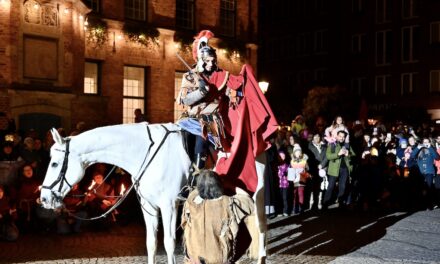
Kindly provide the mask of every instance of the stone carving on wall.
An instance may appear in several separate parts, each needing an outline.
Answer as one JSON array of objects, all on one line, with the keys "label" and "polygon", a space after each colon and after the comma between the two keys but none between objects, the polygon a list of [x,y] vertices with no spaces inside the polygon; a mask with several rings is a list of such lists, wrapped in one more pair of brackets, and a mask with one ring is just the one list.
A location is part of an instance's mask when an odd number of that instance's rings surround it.
[{"label": "stone carving on wall", "polygon": [[24,13],[24,21],[28,23],[47,26],[56,27],[59,25],[58,20],[58,11],[57,7],[49,3],[41,4],[34,0],[28,0],[23,3]]},{"label": "stone carving on wall", "polygon": [[24,41],[24,77],[27,78],[39,79],[48,80],[58,80],[58,44],[56,39],[44,38],[29,36],[25,36]]},{"label": "stone carving on wall", "polygon": [[41,24],[41,6],[37,1],[31,0],[27,0],[29,1],[25,1],[23,5],[24,7],[24,19],[27,23],[36,24]]},{"label": "stone carving on wall", "polygon": [[54,7],[45,5],[44,7],[43,5],[43,24],[49,26],[57,27],[58,25],[58,10]]}]

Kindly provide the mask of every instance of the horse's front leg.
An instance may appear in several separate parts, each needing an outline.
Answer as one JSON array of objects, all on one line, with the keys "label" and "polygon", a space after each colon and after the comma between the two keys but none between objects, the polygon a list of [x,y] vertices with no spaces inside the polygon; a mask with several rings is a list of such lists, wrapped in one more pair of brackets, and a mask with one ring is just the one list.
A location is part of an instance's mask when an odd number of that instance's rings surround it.
[{"label": "horse's front leg", "polygon": [[255,204],[255,215],[256,225],[259,233],[258,238],[258,263],[260,264],[265,263],[266,253],[267,255],[266,248],[266,241],[267,221],[265,213],[264,190],[264,181],[266,170],[266,156],[265,151],[256,157],[256,169],[258,180],[256,191],[253,197]]},{"label": "horse's front leg", "polygon": [[176,222],[177,210],[175,201],[170,201],[169,204],[161,205],[161,212],[163,225],[164,235],[164,246],[167,254],[168,264],[175,264],[176,262],[174,253],[175,249],[176,227]]},{"label": "horse's front leg", "polygon": [[158,219],[158,209],[153,207],[147,200],[141,198],[142,210],[146,227],[146,243],[148,258],[148,264],[155,264],[156,262],[157,242]]}]

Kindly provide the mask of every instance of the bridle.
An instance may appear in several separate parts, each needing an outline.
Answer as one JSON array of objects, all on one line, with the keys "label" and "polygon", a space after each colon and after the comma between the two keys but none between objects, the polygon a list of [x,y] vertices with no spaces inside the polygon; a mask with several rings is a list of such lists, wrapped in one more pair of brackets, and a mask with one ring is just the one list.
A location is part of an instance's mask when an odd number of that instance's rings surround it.
[{"label": "bridle", "polygon": [[[162,124],[161,127],[165,130],[165,134],[161,140],[155,151],[151,153],[152,148],[156,143],[152,138],[150,128],[146,125],[148,137],[151,143],[149,147],[142,163],[140,167],[135,181],[123,195],[123,196],[118,199],[116,203],[111,206],[107,211],[98,216],[90,218],[85,218],[74,215],[70,213],[68,214],[75,218],[81,220],[96,220],[105,217],[117,208],[127,197],[133,188],[138,188],[141,179],[145,172],[152,162],[163,145],[170,134],[179,132],[179,130],[170,130]],[[68,166],[68,162],[70,138],[66,138],[66,150],[57,150],[65,153],[61,171],[60,172],[57,179],[49,186],[42,186],[42,188],[50,190],[57,201],[62,201],[61,191],[64,181],[71,189],[72,186],[67,180],[65,176]],[[58,193],[52,190],[53,187],[60,182],[60,185],[58,189]],[[147,210],[145,208],[141,205],[143,210]]]},{"label": "bridle", "polygon": [[[48,186],[44,186],[44,185],[40,188],[45,189],[49,189],[57,201],[61,201],[64,199],[61,195],[61,191],[64,184],[65,183],[72,189],[72,185],[68,182],[66,178],[66,174],[68,167],[69,148],[70,144],[70,138],[65,138],[66,148],[65,150],[55,149],[58,151],[64,152],[65,153],[63,161],[61,170],[57,178],[52,184]],[[56,186],[59,182],[59,185],[58,192],[55,192],[52,188]]]}]

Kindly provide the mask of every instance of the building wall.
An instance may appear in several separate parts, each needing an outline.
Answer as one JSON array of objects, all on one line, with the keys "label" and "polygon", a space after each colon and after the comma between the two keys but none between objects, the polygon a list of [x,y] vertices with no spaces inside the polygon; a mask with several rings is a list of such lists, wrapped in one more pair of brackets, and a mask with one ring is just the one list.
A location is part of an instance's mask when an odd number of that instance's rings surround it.
[{"label": "building wall", "polygon": [[[193,30],[178,30],[175,26],[175,0],[147,0],[147,21],[138,23],[138,25],[157,28],[160,34],[156,42],[147,46],[131,41],[124,31],[124,23],[134,23],[124,21],[124,0],[101,0],[99,13],[93,13],[79,0],[38,1],[34,0],[21,1],[15,0],[0,1],[0,112],[7,112],[19,125],[20,115],[31,113],[47,113],[59,116],[63,127],[69,132],[79,121],[85,121],[88,128],[122,123],[122,107],[124,66],[137,66],[146,68],[146,93],[145,112],[150,123],[174,121],[174,75],[176,71],[187,71],[175,55],[177,51],[189,64],[193,63],[191,51],[179,48],[175,40],[176,33],[194,37],[199,30],[209,29],[216,33],[220,27],[219,22],[220,0],[212,1],[204,0],[196,1],[195,26]],[[218,33],[211,43],[216,47],[222,42],[244,42],[248,50],[238,58],[228,59],[218,47],[219,66],[234,73],[238,73],[243,63],[250,63],[256,70],[257,62],[257,26],[257,0],[237,1],[236,22],[236,36],[232,38],[224,38]],[[84,64],[86,60],[97,61],[100,65],[100,89],[98,95],[83,94],[84,76]],[[106,41],[100,44],[88,38],[90,28],[83,28],[91,18],[102,21],[107,25]],[[49,25],[55,16],[49,16],[48,20],[41,19],[42,15],[33,14],[42,9],[56,10],[55,25]]]},{"label": "building wall", "polygon": [[[429,92],[431,70],[440,70],[440,43],[430,43],[430,23],[440,20],[440,16],[437,11],[440,7],[439,1],[407,0],[403,1],[397,0],[342,0],[329,2],[324,0],[309,1],[303,0],[260,0],[260,25],[261,31],[259,72],[271,83],[268,95],[270,102],[283,96],[284,103],[274,104],[274,110],[281,120],[287,121],[303,110],[302,102],[311,87],[340,85],[353,93],[352,100],[364,99],[368,103],[371,115],[391,114],[390,107],[398,114],[399,107],[410,108],[440,109],[439,92]],[[298,54],[299,45],[298,38],[303,32],[312,33],[321,28],[328,28],[327,52],[319,54],[311,52],[307,54]],[[402,62],[402,28],[415,25],[420,26],[420,36],[413,41],[419,47],[414,49],[419,55],[417,61],[409,62]],[[377,65],[376,60],[376,33],[382,30],[392,30],[392,44],[389,51],[392,55],[390,65]],[[402,73],[418,72],[416,86],[411,93],[401,93]],[[385,94],[375,93],[375,78],[381,75],[390,75],[391,85]],[[378,14],[377,3],[388,2],[389,21],[378,24],[376,18]],[[360,54],[352,52],[352,37],[356,34],[365,34],[365,46]],[[418,15],[411,18],[402,18],[403,2],[412,3],[418,10]],[[320,68],[326,69],[327,75],[321,80],[313,75],[313,71]],[[353,80],[361,77],[366,79],[360,92],[354,87]],[[354,11],[356,3],[362,5],[360,12]],[[298,80],[305,74],[310,76],[302,83]],[[327,5],[324,10],[318,7]]]}]

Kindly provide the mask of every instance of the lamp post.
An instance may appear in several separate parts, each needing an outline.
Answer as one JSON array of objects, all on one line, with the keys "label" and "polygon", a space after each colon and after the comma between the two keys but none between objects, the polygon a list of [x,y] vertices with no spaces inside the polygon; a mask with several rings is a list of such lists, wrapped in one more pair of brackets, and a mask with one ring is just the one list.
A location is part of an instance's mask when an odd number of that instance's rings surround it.
[{"label": "lamp post", "polygon": [[262,81],[258,83],[259,87],[261,90],[264,95],[266,93],[268,89],[269,83],[264,81]]}]

